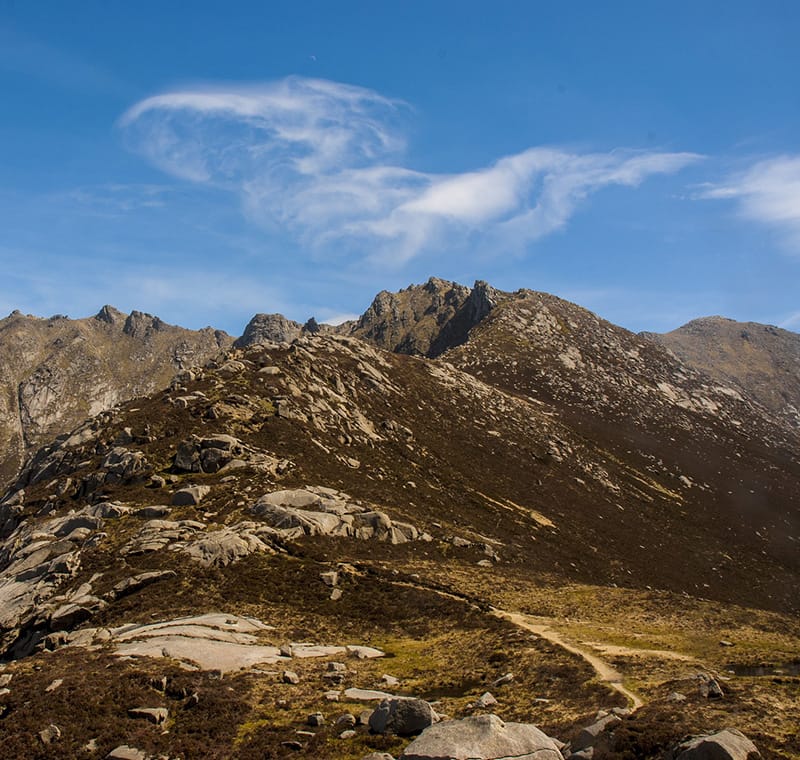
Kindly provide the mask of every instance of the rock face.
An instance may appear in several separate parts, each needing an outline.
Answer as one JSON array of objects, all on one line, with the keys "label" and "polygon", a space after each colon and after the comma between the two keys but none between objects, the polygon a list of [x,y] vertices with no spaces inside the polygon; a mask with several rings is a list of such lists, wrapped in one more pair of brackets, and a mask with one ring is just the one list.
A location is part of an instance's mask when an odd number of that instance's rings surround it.
[{"label": "rock face", "polygon": [[518,760],[564,760],[556,743],[533,725],[514,723],[505,723],[495,715],[485,715],[466,718],[458,721],[446,721],[429,727],[406,748],[400,760],[505,760],[511,758]]},{"label": "rock face", "polygon": [[366,340],[388,351],[434,357],[466,340],[470,329],[480,322],[491,310],[503,295],[484,282],[478,280],[472,289],[436,278],[431,278],[423,285],[410,287],[397,293],[382,291],[363,315],[355,322],[342,325],[337,332]]},{"label": "rock face", "polygon": [[668,348],[683,362],[704,372],[721,383],[741,388],[768,409],[800,428],[800,334],[769,325],[747,322],[739,322],[717,316],[694,320],[675,330],[664,334],[642,333],[643,336]]},{"label": "rock face", "polygon": [[210,328],[194,331],[168,325],[156,317],[135,311],[128,315],[106,305],[93,317],[75,320],[60,316],[44,319],[14,313],[0,322],[0,438],[5,444],[0,455],[0,482],[14,476],[27,452],[72,428],[86,418],[123,401],[150,393],[169,384],[175,373],[185,368],[204,363],[232,343],[230,336]]},{"label": "rock face", "polygon": [[268,343],[289,343],[300,336],[302,329],[302,324],[286,319],[282,314],[256,314],[247,325],[242,336],[236,340],[234,346],[238,348]]}]

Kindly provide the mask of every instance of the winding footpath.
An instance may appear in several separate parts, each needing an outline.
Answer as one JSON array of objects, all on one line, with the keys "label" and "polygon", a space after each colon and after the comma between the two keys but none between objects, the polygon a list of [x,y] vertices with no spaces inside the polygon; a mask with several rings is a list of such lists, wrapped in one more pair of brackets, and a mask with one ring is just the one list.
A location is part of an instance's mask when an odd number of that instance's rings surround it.
[{"label": "winding footpath", "polygon": [[[622,675],[606,661],[586,649],[566,641],[559,633],[550,627],[553,621],[549,618],[537,617],[509,611],[489,605],[490,613],[540,637],[574,655],[581,658],[591,666],[600,680],[622,695],[629,701],[631,709],[635,710],[643,706],[644,702],[641,697],[624,686]],[[405,581],[390,581],[394,585],[409,587],[436,593],[442,596],[465,603],[475,605],[474,602],[461,595],[418,583],[412,583]]]},{"label": "winding footpath", "polygon": [[492,607],[492,614],[532,633],[567,651],[580,657],[592,667],[600,680],[606,683],[613,689],[624,696],[631,704],[632,709],[636,710],[644,705],[643,700],[636,694],[625,687],[622,682],[622,675],[608,663],[589,651],[564,640],[559,633],[550,628],[546,618],[538,618],[504,610]]}]

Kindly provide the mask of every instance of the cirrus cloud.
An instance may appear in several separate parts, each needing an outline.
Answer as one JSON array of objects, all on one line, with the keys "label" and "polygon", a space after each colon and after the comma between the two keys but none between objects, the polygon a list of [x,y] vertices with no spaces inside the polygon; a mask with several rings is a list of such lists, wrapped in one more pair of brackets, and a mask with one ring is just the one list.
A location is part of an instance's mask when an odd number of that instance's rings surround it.
[{"label": "cirrus cloud", "polygon": [[696,154],[619,151],[604,153],[578,153],[551,147],[534,147],[500,158],[489,166],[452,174],[423,173],[403,164],[405,144],[402,124],[412,110],[407,104],[364,88],[324,80],[292,77],[252,87],[203,87],[161,94],[136,103],[119,120],[129,145],[166,173],[191,181],[224,187],[240,195],[245,214],[262,225],[288,230],[305,243],[322,248],[346,241],[379,259],[402,263],[446,241],[452,246],[476,238],[501,250],[516,250],[565,226],[579,205],[591,194],[610,185],[637,186],[651,175],[675,172],[702,158]]},{"label": "cirrus cloud", "polygon": [[800,253],[800,155],[783,155],[756,162],[746,170],[733,175],[724,183],[708,186],[699,194],[702,199],[731,199],[737,201],[739,213],[743,217],[775,228],[783,237],[786,244],[793,252]]}]

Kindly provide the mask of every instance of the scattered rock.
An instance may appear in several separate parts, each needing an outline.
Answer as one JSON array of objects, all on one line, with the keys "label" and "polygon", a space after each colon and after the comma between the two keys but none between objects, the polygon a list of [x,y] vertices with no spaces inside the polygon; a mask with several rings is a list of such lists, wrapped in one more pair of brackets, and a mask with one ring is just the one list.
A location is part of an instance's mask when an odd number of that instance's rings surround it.
[{"label": "scattered rock", "polygon": [[161,707],[154,708],[140,707],[128,709],[127,713],[129,717],[137,719],[144,719],[156,725],[160,725],[166,722],[168,715],[168,709]]},{"label": "scattered rock", "polygon": [[48,745],[59,740],[62,734],[61,730],[56,724],[51,724],[46,728],[38,732],[38,735],[40,740],[43,744]]},{"label": "scattered rock", "polygon": [[489,692],[485,692],[475,703],[476,708],[481,709],[486,709],[497,704],[497,699]]},{"label": "scattered rock", "polygon": [[514,680],[514,675],[509,672],[500,677],[491,683],[491,688],[497,688],[501,686],[506,685],[510,683]]},{"label": "scattered rock", "polygon": [[202,500],[211,490],[210,486],[191,486],[179,490],[173,494],[171,501],[173,506],[197,506]]},{"label": "scattered rock", "polygon": [[356,717],[349,713],[345,713],[336,718],[335,726],[339,729],[351,728],[355,726],[357,722]]},{"label": "scattered rock", "polygon": [[359,645],[348,645],[344,648],[348,654],[359,659],[372,659],[386,656],[384,652],[378,649],[372,647]]},{"label": "scattered rock", "polygon": [[299,684],[300,678],[298,674],[293,671],[287,670],[283,672],[282,677],[283,683],[290,684]]},{"label": "scattered rock", "polygon": [[384,691],[358,688],[347,688],[344,693],[345,699],[352,701],[374,702],[397,698],[395,696]]},{"label": "scattered rock", "polygon": [[724,697],[724,693],[718,681],[712,677],[706,674],[702,674],[698,677],[700,681],[699,689],[701,696],[710,699],[720,699]]},{"label": "scattered rock", "polygon": [[63,683],[63,679],[58,678],[52,681],[45,689],[45,693],[50,693],[54,691],[60,687]]},{"label": "scattered rock", "polygon": [[582,729],[571,743],[571,748],[575,753],[595,745],[600,734],[609,729],[614,727],[622,721],[619,716],[612,714],[607,714],[589,726]]},{"label": "scattered rock", "polygon": [[321,726],[325,724],[325,719],[322,713],[317,712],[309,715],[306,721],[308,725],[313,727],[317,727]]},{"label": "scattered rock", "polygon": [[149,756],[143,751],[127,745],[120,745],[106,755],[106,760],[149,760]]},{"label": "scattered rock", "polygon": [[392,733],[402,736],[408,736],[419,732],[431,725],[436,719],[436,715],[428,702],[420,699],[401,699],[393,698],[383,700],[370,717],[369,722],[370,730],[375,733]]},{"label": "scattered rock", "polygon": [[337,586],[338,580],[338,573],[335,571],[325,571],[319,574],[322,581],[326,586],[333,587]]}]

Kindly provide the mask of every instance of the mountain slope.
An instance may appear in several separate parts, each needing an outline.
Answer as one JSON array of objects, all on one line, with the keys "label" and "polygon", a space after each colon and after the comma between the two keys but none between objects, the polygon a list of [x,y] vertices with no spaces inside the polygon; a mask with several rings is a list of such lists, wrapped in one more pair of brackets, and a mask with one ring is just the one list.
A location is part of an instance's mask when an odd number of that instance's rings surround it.
[{"label": "mountain slope", "polygon": [[[787,509],[785,530],[761,532],[761,518],[738,532],[720,494],[740,490],[724,473],[698,488],[641,458],[590,438],[548,402],[505,391],[443,362],[387,353],[352,338],[306,335],[289,345],[265,344],[231,352],[205,367],[186,370],[167,390],[105,412],[35,454],[0,505],[2,644],[13,678],[0,725],[6,746],[18,754],[34,752],[42,720],[60,725],[65,735],[48,756],[72,757],[89,738],[104,752],[125,741],[155,753],[189,756],[359,758],[370,749],[401,750],[403,739],[358,732],[345,744],[330,727],[297,741],[307,714],[360,710],[344,687],[375,687],[384,671],[400,677],[406,692],[441,701],[440,710],[460,716],[472,713],[478,696],[511,669],[516,679],[499,694],[504,719],[534,721],[554,735],[567,737],[599,707],[625,704],[576,652],[529,633],[562,622],[566,610],[585,621],[601,608],[607,630],[621,602],[626,629],[648,620],[649,630],[670,611],[683,616],[661,648],[690,645],[673,632],[711,619],[710,644],[737,619],[761,626],[746,650],[761,654],[763,637],[785,632],[774,650],[791,657],[800,566],[783,542],[800,533],[796,515]],[[737,724],[771,745],[785,741],[781,726],[760,727],[761,689],[757,685],[717,709],[693,698],[691,709],[677,714],[665,695],[692,685],[680,658],[644,672],[635,660],[618,659],[648,704],[637,713],[638,727],[653,725],[648,746],[663,747],[735,710]],[[169,733],[127,717],[129,708],[163,704],[169,710]],[[344,660],[336,705],[327,701],[326,659]],[[500,305],[471,341],[487,350],[503,321]],[[391,656],[385,662],[348,659],[344,645],[369,646]],[[60,678],[71,691],[51,698],[35,668],[45,660],[49,679]],[[654,393],[647,396],[653,418],[672,412],[669,399]],[[222,683],[208,675],[224,650],[233,670]],[[777,472],[785,488],[800,488],[800,472],[792,464]],[[236,671],[244,647],[246,657],[267,658],[267,666]],[[79,685],[88,711],[70,712],[68,696]],[[501,620],[487,611],[489,604],[529,614]],[[680,443],[712,440],[699,430],[701,418]],[[285,668],[301,672],[299,687],[280,683]],[[626,735],[638,757],[646,756],[635,731]],[[784,697],[787,685],[771,685],[773,705]],[[721,662],[713,649],[702,650],[705,661]],[[180,671],[188,658],[201,670]]]},{"label": "mountain slope", "polygon": [[800,335],[774,326],[748,322],[739,322],[721,317],[707,317],[694,320],[675,330],[664,334],[644,333],[643,336],[668,348],[682,361],[725,383],[736,383],[768,409],[800,427]]},{"label": "mountain slope", "polygon": [[685,366],[665,349],[557,298],[529,291],[506,293],[433,280],[382,301],[358,322],[341,328],[408,353],[389,352],[358,338],[266,316],[255,320],[248,340],[180,373],[163,390],[115,405],[34,452],[0,502],[0,739],[9,756],[102,757],[120,744],[140,748],[142,756],[360,759],[371,750],[401,753],[410,739],[358,725],[371,689],[434,701],[438,712],[459,718],[492,712],[508,721],[534,723],[550,735],[574,742],[600,709],[636,707],[596,741],[595,756],[662,760],[685,735],[734,724],[756,742],[765,760],[797,757],[800,557],[800,464],[795,433],[745,393]]},{"label": "mountain slope", "polygon": [[0,437],[6,444],[0,459],[0,483],[14,475],[26,454],[90,416],[121,401],[149,393],[168,384],[174,373],[183,367],[204,362],[233,341],[226,334],[209,329],[193,331],[165,324],[156,317],[136,311],[128,315],[106,305],[94,317],[72,320],[60,316],[44,319],[14,313],[0,321]]}]

